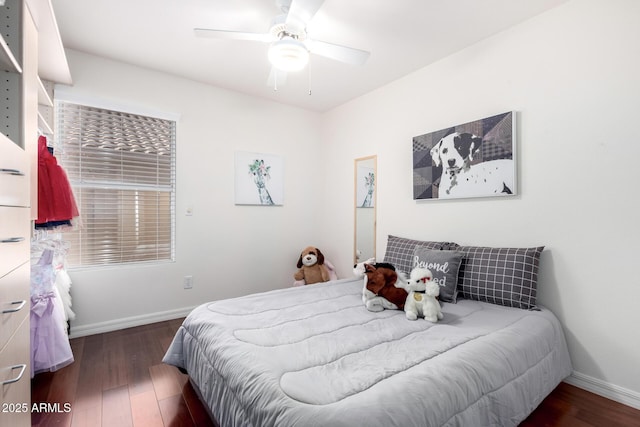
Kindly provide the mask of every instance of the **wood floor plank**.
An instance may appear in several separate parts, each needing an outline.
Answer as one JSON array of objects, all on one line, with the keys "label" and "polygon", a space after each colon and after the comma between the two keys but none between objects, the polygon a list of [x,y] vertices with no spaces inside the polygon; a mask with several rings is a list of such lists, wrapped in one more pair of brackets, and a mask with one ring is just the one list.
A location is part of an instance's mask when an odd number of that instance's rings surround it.
[{"label": "wood floor plank", "polygon": [[170,321],[163,324],[161,329],[156,332],[158,332],[156,344],[157,344],[156,348],[158,357],[158,363],[161,363],[162,359],[164,356],[178,328]]},{"label": "wood floor plank", "polygon": [[187,406],[181,394],[180,395],[172,396],[158,401],[163,420],[165,426],[176,427],[190,427],[195,426]]},{"label": "wood floor plank", "polygon": [[184,390],[184,386],[189,382],[189,378],[187,374],[181,373],[179,369],[173,366],[170,366],[171,370],[174,375],[175,378],[181,389],[182,390]]},{"label": "wood floor plank", "polygon": [[128,388],[128,386],[124,385],[123,386],[103,391],[102,426],[133,427],[133,423],[130,399]]},{"label": "wood floor plank", "polygon": [[640,427],[640,411],[630,407],[594,394],[565,383],[563,383],[554,391],[560,401],[565,402],[570,405],[575,412],[575,419],[594,425],[605,425],[608,427]]},{"label": "wood floor plank", "polygon": [[33,402],[46,402],[48,397],[50,388],[52,383],[52,379],[51,377],[55,374],[52,372],[44,372],[34,376],[31,382],[32,390],[31,398]]},{"label": "wood floor plank", "polygon": [[148,350],[151,346],[155,338],[151,333],[146,333],[133,336],[133,339],[129,340],[127,344],[128,351],[128,373],[130,394],[134,395],[139,393],[154,392],[153,384],[150,372],[149,367],[158,364]]},{"label": "wood floor plank", "polygon": [[149,367],[153,384],[158,401],[174,396],[181,395],[182,389],[182,385],[180,384],[174,371],[175,367],[163,364],[160,364]]},{"label": "wood floor plank", "polygon": [[163,427],[164,425],[155,393],[153,389],[148,391],[130,395],[133,424],[134,427]]},{"label": "wood floor plank", "polygon": [[101,413],[102,401],[102,383],[105,372],[103,345],[103,335],[94,335],[86,337],[83,348],[83,356],[79,368],[79,377],[82,381],[78,381],[74,409],[83,410],[86,408],[100,408]]},{"label": "wood floor plank", "polygon": [[[80,361],[83,355],[84,338],[79,338],[70,341],[72,351],[74,355],[75,362],[63,369],[53,372],[47,372],[36,375],[32,381],[32,404],[38,405],[41,409],[32,413],[32,425],[43,426],[47,426],[54,425],[60,427],[69,427],[71,424],[79,373]],[[50,405],[43,408],[41,405]]]},{"label": "wood floor plank", "polygon": [[91,406],[85,405],[80,409],[73,409],[71,427],[97,427],[102,426],[102,401],[98,406]]},{"label": "wood floor plank", "polygon": [[[50,372],[45,372],[37,375],[31,380],[31,402],[34,403],[47,402],[49,397],[49,392],[53,382],[52,379],[54,373]],[[46,413],[32,413],[31,418],[32,426],[39,426],[45,417]]]},{"label": "wood floor plank", "polygon": [[[36,425],[44,427],[47,426],[52,426],[67,427],[71,426],[73,413],[73,406],[67,406],[63,403],[50,402],[48,403],[40,402],[38,405],[39,409],[31,414],[32,420],[32,426]],[[50,399],[54,401],[58,399]]]},{"label": "wood floor plank", "polygon": [[[77,393],[78,380],[82,363],[74,361],[75,362],[64,369],[59,370],[54,373],[51,386],[49,390],[48,402],[57,402],[61,404],[69,403],[72,407],[75,402],[75,397]],[[84,339],[79,343],[72,343],[72,350],[74,355],[74,359],[82,360],[83,356],[83,345]]]},{"label": "wood floor plank", "polygon": [[578,427],[640,427],[640,411],[625,405],[618,403],[563,382],[558,386],[519,427],[533,427],[548,426],[561,427],[565,426]]},{"label": "wood floor plank", "polygon": [[127,358],[125,352],[124,344],[125,338],[115,333],[105,334],[103,341],[103,353],[105,368],[105,373],[102,384],[103,390],[107,390],[123,386],[129,383]]},{"label": "wood floor plank", "polygon": [[219,427],[218,424],[213,422],[207,410],[200,400],[196,392],[189,381],[183,386],[183,397],[188,408],[192,419],[197,427]]}]

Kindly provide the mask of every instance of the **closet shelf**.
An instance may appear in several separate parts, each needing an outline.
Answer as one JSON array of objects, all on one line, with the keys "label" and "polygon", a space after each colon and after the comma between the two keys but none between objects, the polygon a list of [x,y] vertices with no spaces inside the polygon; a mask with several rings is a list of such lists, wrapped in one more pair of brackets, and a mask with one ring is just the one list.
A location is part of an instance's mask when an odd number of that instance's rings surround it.
[{"label": "closet shelf", "polygon": [[39,110],[38,115],[38,129],[44,134],[49,135],[53,135],[54,132],[52,128],[44,117]]},{"label": "closet shelf", "polygon": [[38,104],[44,106],[53,107],[53,102],[47,91],[47,90],[41,78],[38,78]]},{"label": "closet shelf", "polygon": [[56,83],[71,85],[72,81],[71,75],[60,33],[58,27],[51,0],[25,0],[37,26],[39,35],[38,58],[38,74],[42,79],[52,81]]},{"label": "closet shelf", "polygon": [[22,69],[20,65],[16,59],[2,36],[0,36],[0,70],[17,73],[22,73]]}]

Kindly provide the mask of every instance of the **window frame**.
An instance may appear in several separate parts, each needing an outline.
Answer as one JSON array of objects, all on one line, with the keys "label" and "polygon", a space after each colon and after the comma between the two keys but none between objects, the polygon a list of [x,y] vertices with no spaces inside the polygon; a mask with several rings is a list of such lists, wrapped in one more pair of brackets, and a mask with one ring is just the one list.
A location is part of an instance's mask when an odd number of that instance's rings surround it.
[{"label": "window frame", "polygon": [[[148,118],[164,120],[172,122],[173,129],[170,147],[170,189],[164,192],[169,193],[168,213],[165,209],[164,214],[170,214],[169,222],[170,226],[168,244],[167,257],[160,259],[138,259],[131,261],[116,261],[98,262],[94,259],[89,262],[78,264],[71,264],[67,267],[71,270],[131,267],[138,265],[157,265],[176,262],[176,199],[177,177],[177,163],[176,159],[179,115],[174,113],[161,112],[148,109],[135,107],[73,95],[64,90],[60,93],[56,90],[53,110],[56,124],[54,143],[55,149],[60,151],[56,155],[60,164],[64,169],[65,165],[63,134],[58,115],[60,106],[66,104],[75,104],[81,107],[104,110],[118,114],[141,116]],[[145,184],[129,185],[126,181],[123,185],[114,184],[105,186],[111,190],[141,192],[148,191],[157,192],[160,185],[150,186]],[[93,185],[75,181],[70,178],[70,183],[75,192],[77,188],[101,188],[99,182]],[[79,228],[83,228],[83,213],[80,207]],[[157,237],[163,233],[158,229],[155,233],[156,240],[154,244],[157,250]],[[70,251],[76,249],[80,251],[83,249],[70,247]],[[75,232],[77,227],[69,232]],[[82,202],[78,201],[79,208]],[[82,238],[77,238],[79,242]]]}]

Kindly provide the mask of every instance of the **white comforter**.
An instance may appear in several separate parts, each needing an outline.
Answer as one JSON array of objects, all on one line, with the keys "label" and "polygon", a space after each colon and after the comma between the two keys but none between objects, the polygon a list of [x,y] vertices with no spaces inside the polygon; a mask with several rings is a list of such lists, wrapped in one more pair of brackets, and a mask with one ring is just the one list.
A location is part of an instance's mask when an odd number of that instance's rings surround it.
[{"label": "white comforter", "polygon": [[221,426],[436,426],[447,425],[470,426],[517,426],[571,370],[571,365],[561,327],[553,314],[547,310],[530,311],[465,300],[443,306],[444,320],[434,324],[421,319],[409,322],[402,311],[390,310],[376,313],[367,311],[361,301],[362,279],[350,279],[286,289],[204,304],[193,311],[181,326],[164,358],[164,362],[186,369]]}]

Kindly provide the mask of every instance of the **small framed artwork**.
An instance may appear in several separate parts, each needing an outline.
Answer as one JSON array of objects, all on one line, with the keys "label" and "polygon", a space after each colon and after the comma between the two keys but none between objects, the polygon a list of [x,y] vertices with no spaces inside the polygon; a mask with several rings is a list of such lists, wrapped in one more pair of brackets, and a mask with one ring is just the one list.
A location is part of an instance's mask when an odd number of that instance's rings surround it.
[{"label": "small framed artwork", "polygon": [[421,135],[413,138],[413,200],[472,198],[479,197],[503,197],[517,194],[516,173],[515,115],[513,111],[500,114]]},{"label": "small framed artwork", "polygon": [[278,206],[283,205],[284,181],[284,162],[281,156],[270,154],[247,152],[235,152],[235,204],[240,205],[249,205]]}]

